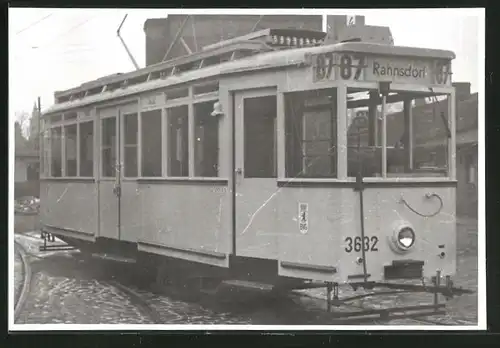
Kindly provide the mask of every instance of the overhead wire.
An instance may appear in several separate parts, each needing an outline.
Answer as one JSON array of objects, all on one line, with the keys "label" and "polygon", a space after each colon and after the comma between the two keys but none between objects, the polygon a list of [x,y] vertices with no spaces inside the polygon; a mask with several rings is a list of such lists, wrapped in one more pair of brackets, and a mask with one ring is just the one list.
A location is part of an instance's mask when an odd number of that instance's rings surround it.
[{"label": "overhead wire", "polygon": [[51,45],[56,42],[62,37],[66,36],[67,34],[80,27],[86,24],[91,20],[95,18],[97,16],[93,16],[89,18],[88,18],[84,21],[70,28],[56,37],[55,39],[46,44],[39,47],[39,48],[43,48]]},{"label": "overhead wire", "polygon": [[16,32],[15,35],[18,35],[27,30],[31,28],[45,20],[52,16],[55,13],[50,13],[44,17],[32,23],[26,27]]}]

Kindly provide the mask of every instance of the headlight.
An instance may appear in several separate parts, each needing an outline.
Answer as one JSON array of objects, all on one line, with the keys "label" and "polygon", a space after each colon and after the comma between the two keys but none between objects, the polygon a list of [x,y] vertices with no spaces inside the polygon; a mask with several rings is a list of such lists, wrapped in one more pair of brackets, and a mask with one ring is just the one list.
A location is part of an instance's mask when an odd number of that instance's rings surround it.
[{"label": "headlight", "polygon": [[392,226],[392,234],[389,238],[389,243],[393,251],[397,253],[405,253],[409,251],[416,243],[416,235],[415,231],[413,227],[409,222],[405,221],[395,221]]},{"label": "headlight", "polygon": [[398,233],[397,238],[398,246],[405,250],[406,250],[412,247],[415,241],[415,233],[412,228],[408,227],[403,227]]}]

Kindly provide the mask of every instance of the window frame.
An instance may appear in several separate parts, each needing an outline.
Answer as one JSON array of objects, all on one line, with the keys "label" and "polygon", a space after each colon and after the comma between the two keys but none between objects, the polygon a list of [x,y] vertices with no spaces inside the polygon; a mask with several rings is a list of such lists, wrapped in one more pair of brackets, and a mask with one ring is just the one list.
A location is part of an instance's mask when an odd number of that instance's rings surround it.
[{"label": "window frame", "polygon": [[[219,99],[219,79],[206,81],[184,84],[155,90],[139,95],[138,131],[139,133],[138,148],[138,159],[139,171],[137,179],[154,180],[172,180],[176,181],[191,180],[199,180],[208,181],[221,179],[221,171],[217,169],[217,176],[213,177],[195,176],[195,130],[196,124],[194,110],[196,104],[210,102],[216,103]],[[169,119],[168,110],[177,107],[187,107],[188,111],[187,117],[188,127],[188,176],[173,176],[169,175]],[[161,110],[161,145],[162,151],[161,162],[161,176],[150,177],[142,175],[143,148],[142,133],[142,113],[157,110]],[[218,122],[218,144],[217,148],[220,149],[221,143],[220,135],[221,133],[221,122]],[[195,93],[198,88],[205,89],[209,88],[209,92]],[[220,169],[220,151],[218,151],[218,165]],[[154,103],[148,102],[151,101],[153,96],[156,98]],[[174,98],[170,97],[173,95],[178,96]]]},{"label": "window frame", "polygon": [[[194,112],[196,105],[209,102],[214,104],[219,101],[219,79],[211,80],[160,88],[156,90],[138,94],[133,98],[117,101],[110,101],[74,109],[69,109],[59,113],[47,115],[49,121],[45,122],[44,129],[50,133],[46,140],[49,145],[48,153],[42,152],[42,160],[49,159],[46,178],[52,178],[51,130],[60,126],[62,136],[61,147],[61,177],[54,177],[58,179],[74,180],[83,179],[102,179],[107,180],[114,179],[114,176],[104,176],[103,159],[103,121],[108,118],[115,118],[120,126],[116,131],[121,133],[119,148],[120,161],[124,162],[126,143],[124,131],[125,122],[123,116],[131,113],[121,112],[120,107],[137,101],[137,177],[121,177],[126,180],[154,179],[179,181],[188,180],[218,181],[222,179],[220,151],[221,143],[221,130],[222,124],[218,119],[217,126],[217,166],[217,176],[197,176],[195,172],[196,125]],[[188,111],[188,175],[183,177],[169,176],[168,115],[168,109],[181,106],[187,107]],[[143,113],[157,110],[161,111],[161,176],[148,177],[142,175],[143,152],[142,125]],[[93,168],[91,177],[80,176],[81,170],[81,134],[80,123],[93,122]],[[77,175],[69,177],[66,174],[66,140],[64,136],[64,130],[67,125],[76,125],[77,129],[76,149],[77,153]],[[115,110],[114,115],[102,115],[98,112],[104,109]],[[67,120],[64,115],[71,115]],[[53,116],[57,118],[53,122]]]},{"label": "window frame", "polygon": [[[429,175],[424,175],[404,177],[387,176],[387,119],[386,114],[387,108],[385,108],[382,117],[381,127],[377,130],[380,131],[382,152],[381,177],[369,177],[363,178],[367,181],[398,181],[402,182],[435,181],[456,181],[456,162],[455,158],[456,148],[455,129],[456,125],[455,112],[455,92],[453,87],[434,87],[430,89],[424,86],[419,86],[404,84],[391,83],[390,93],[398,93],[402,92],[420,94],[432,92],[438,95],[445,95],[447,98],[447,104],[448,113],[447,120],[451,136],[447,141],[447,171],[445,176],[436,177]],[[348,130],[347,117],[347,93],[348,89],[361,89],[366,92],[379,90],[379,84],[375,82],[351,82],[341,83],[339,87],[340,94],[343,94],[342,102],[338,103],[339,115],[341,109],[345,109],[345,136],[347,145],[347,134]],[[347,171],[348,159],[346,153],[345,158],[340,159],[345,167],[345,179],[353,182],[356,178],[347,176]],[[413,122],[410,120],[412,126],[413,128]],[[414,134],[410,135],[413,139]]]},{"label": "window frame", "polygon": [[[43,133],[41,148],[41,163],[43,174],[39,177],[42,179],[70,180],[92,179],[96,178],[95,166],[96,156],[95,152],[96,140],[96,120],[94,107],[84,107],[76,109],[69,109],[63,112],[48,115],[44,116],[42,125]],[[93,163],[92,176],[81,176],[80,173],[80,127],[81,123],[89,123],[92,122],[93,131],[92,135],[93,147],[92,151]],[[67,176],[66,153],[67,140],[65,135],[67,126],[76,126],[76,141],[75,145],[76,157],[76,175],[72,176]],[[56,128],[61,128],[61,176],[54,176],[52,172],[52,130]],[[66,115],[72,115],[67,118]]]},{"label": "window frame", "polygon": [[[279,166],[280,160],[282,168],[283,179],[278,175],[279,180],[290,180],[290,179],[302,181],[320,181],[324,180],[331,181],[337,181],[341,179],[340,154],[339,148],[341,132],[340,129],[342,120],[338,117],[340,108],[338,101],[339,95],[339,85],[337,81],[328,86],[322,86],[317,88],[299,89],[288,90],[278,94],[283,96],[278,99],[278,114],[282,109],[282,115],[278,115],[277,123],[281,116],[282,119],[283,135],[281,142],[284,149],[282,161],[277,154],[278,171],[280,170]],[[298,93],[305,93],[319,91],[327,91],[334,90],[335,100],[332,104],[307,105],[302,105],[301,110],[302,115],[300,120],[301,128],[300,139],[298,140],[301,151],[299,164],[302,169],[300,173],[304,172],[304,164],[308,158],[331,157],[336,158],[335,162],[330,161],[330,165],[334,165],[335,169],[334,173],[328,176],[308,176],[300,175],[292,176],[287,173],[287,161],[289,157],[287,135],[286,133],[288,129],[287,122],[287,112],[288,108],[287,101],[287,96]],[[315,117],[306,115],[315,111],[323,112],[328,111],[334,113],[333,118],[330,123],[330,128],[336,129],[331,135],[335,137],[334,139],[328,138],[321,138],[313,140],[306,140],[304,124],[307,117]],[[319,154],[307,155],[305,152],[305,144],[312,143],[316,144],[324,142],[332,143],[332,139],[336,143],[331,147],[335,150],[327,154],[317,155]],[[280,142],[279,137],[276,142]]]}]

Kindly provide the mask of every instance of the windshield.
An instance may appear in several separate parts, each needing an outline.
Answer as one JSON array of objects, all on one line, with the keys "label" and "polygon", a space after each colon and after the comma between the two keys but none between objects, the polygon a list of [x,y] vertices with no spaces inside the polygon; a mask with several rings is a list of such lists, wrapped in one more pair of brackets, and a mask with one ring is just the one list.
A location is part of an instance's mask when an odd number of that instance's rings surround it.
[{"label": "windshield", "polygon": [[[451,136],[449,123],[449,105],[447,96],[409,92],[390,93],[386,98],[386,103],[383,111],[382,100],[377,91],[372,91],[356,89],[348,89],[347,98],[348,162],[348,177],[355,177],[360,171],[364,177],[431,177],[448,175],[448,144]],[[386,166],[382,166],[384,159],[384,153],[383,149],[384,137],[386,146],[385,158]],[[385,116],[385,133],[384,130],[384,114]]]}]

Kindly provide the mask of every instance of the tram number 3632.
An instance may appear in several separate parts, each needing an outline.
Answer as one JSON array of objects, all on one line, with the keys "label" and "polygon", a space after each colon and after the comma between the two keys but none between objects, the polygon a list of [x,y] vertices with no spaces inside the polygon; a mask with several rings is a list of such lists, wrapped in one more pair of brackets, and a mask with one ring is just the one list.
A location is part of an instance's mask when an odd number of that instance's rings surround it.
[{"label": "tram number 3632", "polygon": [[347,253],[356,252],[360,252],[363,248],[365,252],[377,252],[378,250],[377,243],[378,245],[378,237],[374,236],[370,237],[366,236],[363,238],[359,236],[354,237],[346,237],[345,240],[346,245],[345,250]]}]

